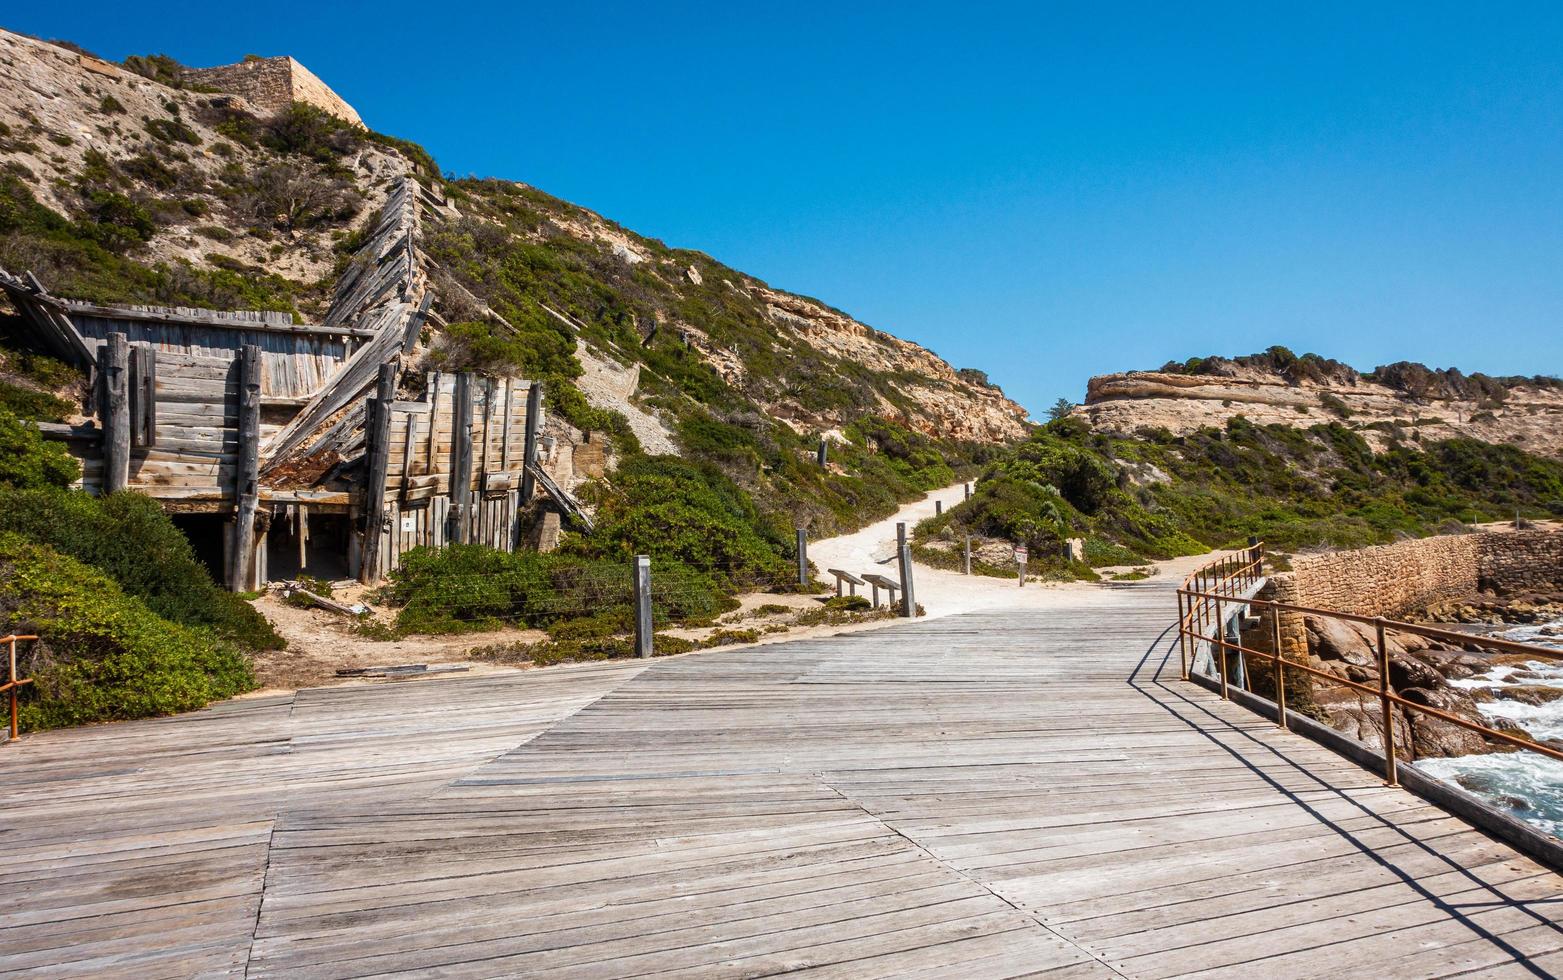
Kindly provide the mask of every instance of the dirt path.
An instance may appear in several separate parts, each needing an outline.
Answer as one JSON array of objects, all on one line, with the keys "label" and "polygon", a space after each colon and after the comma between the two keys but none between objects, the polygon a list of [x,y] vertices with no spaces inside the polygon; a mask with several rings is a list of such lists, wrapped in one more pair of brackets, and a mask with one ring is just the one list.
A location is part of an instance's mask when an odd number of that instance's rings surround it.
[{"label": "dirt path", "polygon": [[[358,632],[346,617],[321,610],[293,608],[269,593],[254,603],[288,642],[287,650],[258,654],[255,665],[265,693],[337,683],[399,683],[338,678],[337,669],[415,663],[465,663],[473,674],[531,668],[499,665],[469,656],[472,649],[497,644],[533,643],[548,639],[543,630],[515,629],[442,636],[420,636],[381,641]],[[918,563],[913,570],[916,598],[930,619],[982,610],[1063,608],[1094,600],[1109,601],[1113,590],[1091,583],[1029,583],[1021,589],[1014,581],[947,571]],[[909,529],[935,512],[937,500],[951,507],[963,498],[962,484],[954,484],[903,506],[894,514],[852,533],[809,543],[809,555],[822,577],[829,581],[827,568],[899,577],[894,559],[897,523],[906,522]],[[761,644],[877,629],[898,622],[892,618],[857,623],[793,626],[764,633],[766,627],[784,625],[799,612],[819,608],[820,596],[753,594],[740,597],[740,609],[723,617],[717,629],[758,631]],[[709,636],[713,628],[668,630],[672,635],[700,641]],[[338,590],[337,598],[348,603],[361,601],[364,590],[355,584]],[[761,607],[785,607],[788,611],[759,612]]]},{"label": "dirt path", "polygon": [[[1073,603],[1081,592],[1104,592],[1100,585],[1089,583],[1027,583],[1023,589],[1015,581],[975,575],[970,576],[917,563],[914,568],[914,593],[930,618],[989,609],[1032,609],[1054,607]],[[832,566],[860,575],[873,571],[897,579],[898,573],[894,559],[897,523],[906,522],[909,534],[918,522],[935,514],[938,500],[951,507],[963,499],[963,483],[929,492],[922,500],[905,505],[893,515],[850,534],[810,543],[809,556],[823,576]]]}]

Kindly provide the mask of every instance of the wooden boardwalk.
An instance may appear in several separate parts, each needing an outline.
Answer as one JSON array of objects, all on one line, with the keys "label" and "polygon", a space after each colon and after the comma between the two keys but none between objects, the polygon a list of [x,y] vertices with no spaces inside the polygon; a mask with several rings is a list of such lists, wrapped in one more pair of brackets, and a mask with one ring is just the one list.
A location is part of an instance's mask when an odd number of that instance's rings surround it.
[{"label": "wooden boardwalk", "polygon": [[1548,976],[1563,972],[1563,879],[1367,772],[1176,679],[1169,582],[1085,592],[1065,610],[972,614],[852,635],[656,661],[336,689],[224,705],[180,718],[40,735],[0,751],[6,801],[0,819],[0,972],[10,975],[340,977],[404,973],[446,976],[760,976],[797,969],[835,977]]}]

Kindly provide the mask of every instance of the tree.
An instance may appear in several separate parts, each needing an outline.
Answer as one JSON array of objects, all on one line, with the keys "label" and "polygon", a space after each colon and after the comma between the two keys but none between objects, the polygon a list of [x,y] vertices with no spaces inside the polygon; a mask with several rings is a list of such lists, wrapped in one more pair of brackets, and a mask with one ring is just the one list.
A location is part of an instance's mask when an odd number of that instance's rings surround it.
[{"label": "tree", "polygon": [[1048,411],[1049,418],[1055,421],[1068,417],[1074,408],[1074,404],[1068,400],[1060,397]]}]

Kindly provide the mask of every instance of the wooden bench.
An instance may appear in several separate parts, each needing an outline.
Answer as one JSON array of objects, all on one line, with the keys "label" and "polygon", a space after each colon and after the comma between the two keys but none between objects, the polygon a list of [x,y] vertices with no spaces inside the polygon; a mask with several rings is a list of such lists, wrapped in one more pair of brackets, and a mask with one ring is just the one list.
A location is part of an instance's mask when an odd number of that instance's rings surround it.
[{"label": "wooden bench", "polygon": [[879,589],[884,589],[888,591],[888,602],[891,607],[895,605],[897,592],[901,589],[900,583],[881,574],[873,573],[863,576],[872,587],[872,603],[874,607],[879,607]]},{"label": "wooden bench", "polygon": [[832,568],[827,571],[836,578],[836,593],[838,597],[843,595],[842,589],[844,582],[850,590],[850,595],[857,596],[856,587],[868,584],[864,579],[852,573],[839,569]]}]

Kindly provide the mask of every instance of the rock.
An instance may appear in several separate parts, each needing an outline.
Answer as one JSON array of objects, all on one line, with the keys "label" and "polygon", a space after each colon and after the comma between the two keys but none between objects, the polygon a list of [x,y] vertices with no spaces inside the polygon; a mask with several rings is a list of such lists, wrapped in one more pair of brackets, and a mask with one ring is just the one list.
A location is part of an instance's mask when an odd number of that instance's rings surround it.
[{"label": "rock", "polygon": [[[1486,753],[1492,748],[1485,737],[1448,721],[1410,709],[1407,713],[1412,735],[1411,747],[1414,758],[1437,758]],[[1487,720],[1477,711],[1469,698],[1451,690],[1430,690],[1422,688],[1409,688],[1398,693],[1409,702],[1438,709],[1476,724],[1488,725]]]},{"label": "rock", "polygon": [[1063,555],[1066,560],[1073,562],[1083,562],[1085,558],[1084,540],[1080,538],[1069,538],[1064,542]]},{"label": "rock", "polygon": [[686,268],[686,276],[692,284],[699,285],[703,283],[703,279],[699,271],[695,265],[691,264]]},{"label": "rock", "polygon": [[1309,616],[1305,618],[1310,653],[1326,661],[1341,661],[1363,667],[1373,666],[1375,659],[1373,652],[1375,641],[1368,636],[1363,625],[1331,618]]},{"label": "rock", "polygon": [[1390,660],[1390,684],[1397,691],[1409,688],[1419,688],[1436,689],[1446,687],[1447,683],[1442,674],[1432,665],[1420,658],[1403,654],[1398,656],[1392,656]]},{"label": "rock", "polygon": [[1526,685],[1505,685],[1490,689],[1496,698],[1515,701],[1534,706],[1551,703],[1563,697],[1563,688]]}]

